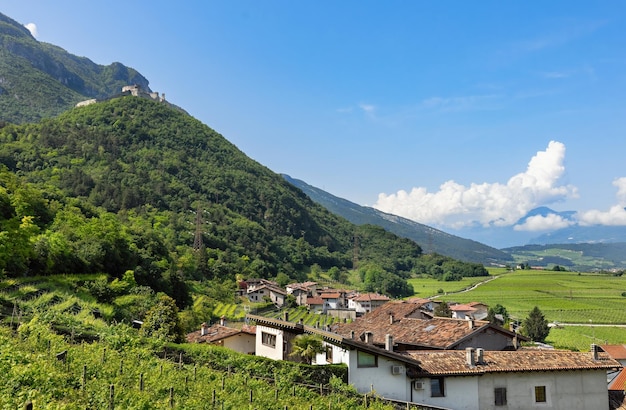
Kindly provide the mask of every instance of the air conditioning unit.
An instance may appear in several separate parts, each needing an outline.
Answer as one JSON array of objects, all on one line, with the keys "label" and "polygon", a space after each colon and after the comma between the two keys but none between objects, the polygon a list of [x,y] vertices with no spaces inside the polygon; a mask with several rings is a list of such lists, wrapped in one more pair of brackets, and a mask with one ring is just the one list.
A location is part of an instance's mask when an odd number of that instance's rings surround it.
[{"label": "air conditioning unit", "polygon": [[422,390],[424,387],[424,383],[421,381],[413,381],[413,389],[416,390]]},{"label": "air conditioning unit", "polygon": [[391,373],[394,375],[398,375],[402,374],[403,370],[403,366],[397,365],[395,365],[391,367]]}]

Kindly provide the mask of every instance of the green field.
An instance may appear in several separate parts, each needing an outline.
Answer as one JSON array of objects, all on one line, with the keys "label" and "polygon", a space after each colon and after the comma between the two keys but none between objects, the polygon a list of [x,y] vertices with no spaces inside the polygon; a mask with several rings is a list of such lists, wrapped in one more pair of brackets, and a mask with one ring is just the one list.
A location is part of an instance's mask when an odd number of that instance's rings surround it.
[{"label": "green field", "polygon": [[565,272],[519,270],[514,272],[500,275],[493,280],[480,285],[468,292],[452,293],[440,296],[441,300],[460,302],[480,301],[491,306],[498,304],[505,306],[512,317],[524,318],[534,306],[538,306],[549,321],[557,321],[563,323],[581,323],[612,324],[626,324],[626,297],[622,296],[626,289],[626,278],[608,275]]},{"label": "green field", "polygon": [[[566,272],[519,270],[514,272],[492,271],[493,279],[480,277],[484,282],[471,290],[463,291],[477,282],[476,278],[467,278],[460,282],[439,282],[431,280],[415,279],[411,281],[416,290],[425,289],[424,293],[416,296],[427,297],[429,291],[440,300],[462,303],[477,301],[493,306],[500,304],[504,306],[513,319],[523,320],[535,306],[539,307],[549,322],[557,322],[565,324],[580,324],[576,326],[563,326],[551,329],[547,342],[557,347],[578,350],[588,350],[591,343],[604,344],[617,344],[626,343],[626,328],[619,325],[626,325],[626,297],[621,294],[626,291],[626,277],[621,277],[601,274]],[[437,294],[437,287],[444,289],[444,294]]]}]

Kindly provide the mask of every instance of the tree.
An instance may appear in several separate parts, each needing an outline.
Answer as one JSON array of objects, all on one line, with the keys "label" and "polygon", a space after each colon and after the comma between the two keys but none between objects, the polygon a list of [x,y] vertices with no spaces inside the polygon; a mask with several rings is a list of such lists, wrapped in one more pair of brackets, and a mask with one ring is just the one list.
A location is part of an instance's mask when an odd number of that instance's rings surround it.
[{"label": "tree", "polygon": [[544,342],[549,333],[549,329],[548,322],[539,308],[536,305],[523,322],[523,327],[525,334],[529,337],[534,341],[539,342]]},{"label": "tree", "polygon": [[311,364],[316,355],[324,352],[325,348],[320,337],[312,334],[303,334],[296,337],[293,342],[293,350],[290,356],[299,356],[306,364]]},{"label": "tree", "polygon": [[[498,304],[493,307],[489,308],[487,318],[486,320],[493,324],[502,325],[508,322],[509,318],[509,315],[505,307],[500,304]],[[502,319],[497,318],[496,315],[501,315]]]},{"label": "tree", "polygon": [[441,302],[435,307],[433,312],[434,316],[439,317],[446,317],[451,318],[452,316],[452,312],[447,302]]},{"label": "tree", "polygon": [[175,300],[164,294],[159,295],[155,305],[148,311],[141,329],[142,336],[154,337],[169,342],[180,342],[183,338],[182,330],[178,316],[178,309]]}]

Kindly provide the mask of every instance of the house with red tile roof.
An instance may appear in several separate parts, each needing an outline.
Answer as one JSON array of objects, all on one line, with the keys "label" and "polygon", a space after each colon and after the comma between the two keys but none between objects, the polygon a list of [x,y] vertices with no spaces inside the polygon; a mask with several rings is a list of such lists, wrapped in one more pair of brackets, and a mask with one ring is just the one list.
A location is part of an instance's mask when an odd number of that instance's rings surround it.
[{"label": "house with red tile roof", "polygon": [[199,330],[187,334],[186,339],[187,343],[206,343],[225,347],[242,353],[255,354],[256,326],[243,325],[240,329],[226,326],[226,322],[223,318],[220,323],[209,326],[204,322]]},{"label": "house with red tile roof", "polygon": [[412,380],[409,400],[434,406],[455,409],[568,409],[609,409],[609,395],[606,386],[606,371],[621,367],[619,362],[597,352],[576,352],[561,350],[524,349],[516,351],[491,351],[469,348],[463,351],[414,351],[405,353],[418,364],[416,368],[408,368]]},{"label": "house with red tile roof", "polygon": [[[344,363],[348,368],[348,382],[363,394],[373,390],[382,397],[411,403],[432,409],[464,410],[483,409],[561,409],[573,410],[608,409],[609,398],[606,383],[606,371],[621,368],[620,363],[595,349],[592,353],[553,350],[527,349],[511,351],[492,351],[472,347],[462,350],[422,350],[394,351],[395,339],[390,335],[386,335],[384,348],[377,346],[371,333],[366,334],[365,339],[353,338],[298,323],[252,315],[248,315],[248,319],[256,322],[257,328],[267,332],[265,338],[257,331],[257,355],[286,361],[289,357],[290,343],[297,334],[316,334],[323,339],[326,348],[324,353],[317,355],[313,364]],[[259,343],[264,343],[267,351],[258,348]]]},{"label": "house with red tile roof", "polygon": [[312,296],[308,297],[307,296],[307,300],[306,304],[308,307],[310,312],[317,313],[323,313],[324,311],[324,301],[321,297],[317,297]]},{"label": "house with red tile roof", "polygon": [[293,283],[286,286],[287,293],[293,295],[296,299],[296,303],[300,306],[306,306],[307,297],[313,296],[316,292],[317,286],[317,282],[307,281],[308,282],[297,283]]},{"label": "house with red tile roof", "polygon": [[262,302],[266,298],[267,298],[278,307],[282,307],[285,303],[287,292],[281,288],[277,286],[269,284],[263,284],[263,285],[252,287],[254,288],[248,288],[247,293],[248,299],[252,302]]},{"label": "house with red tile roof", "polygon": [[325,290],[320,292],[319,296],[324,302],[324,311],[332,309],[342,309],[347,307],[346,295],[346,291],[336,290]]},{"label": "house with red tile roof", "polygon": [[403,301],[393,301],[387,303],[370,313],[366,314],[350,323],[340,323],[333,326],[333,331],[345,337],[363,339],[369,334],[374,345],[384,347],[387,335],[391,335],[394,340],[394,351],[421,349],[458,350],[468,347],[481,347],[488,350],[516,350],[519,346],[521,341],[528,341],[529,339],[501,327],[485,321],[480,321],[437,317],[429,318],[421,309],[422,304]]},{"label": "house with red tile roof", "polygon": [[385,303],[390,301],[390,298],[384,295],[381,295],[377,293],[367,293],[356,295],[348,300],[348,309],[354,309],[359,316],[363,314],[368,313],[377,308],[381,306]]}]

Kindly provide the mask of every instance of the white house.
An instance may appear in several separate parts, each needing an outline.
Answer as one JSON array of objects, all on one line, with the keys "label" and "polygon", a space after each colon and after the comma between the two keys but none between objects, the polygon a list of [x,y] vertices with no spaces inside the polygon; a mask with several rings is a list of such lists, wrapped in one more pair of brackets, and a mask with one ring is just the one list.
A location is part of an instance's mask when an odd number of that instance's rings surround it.
[{"label": "white house", "polygon": [[408,356],[419,363],[419,368],[411,375],[410,401],[458,410],[483,409],[565,409],[570,410],[609,409],[609,396],[606,384],[606,373],[608,369],[620,368],[620,364],[606,355],[600,355],[595,348],[591,353],[554,350],[485,351],[481,349],[468,348],[464,351],[417,351],[407,352]]},{"label": "white house", "polygon": [[375,293],[367,293],[365,294],[360,294],[348,300],[348,308],[355,310],[357,314],[363,314],[368,313],[377,308],[381,306],[390,300],[389,297]]},{"label": "white house", "polygon": [[297,283],[293,283],[286,286],[287,294],[293,295],[296,299],[296,303],[301,306],[307,305],[307,297],[313,296],[316,292],[317,286],[317,282],[307,281],[308,282]]},{"label": "white house", "polygon": [[[257,321],[257,354],[277,359],[288,358],[290,340],[298,334],[306,333],[317,334],[324,340],[326,351],[315,358],[314,363],[320,365],[328,363],[345,363],[348,368],[348,380],[361,394],[373,390],[382,397],[440,409],[468,410],[499,409],[535,409],[572,410],[609,409],[609,397],[606,380],[606,371],[621,368],[620,363],[595,349],[591,353],[554,350],[525,349],[514,351],[489,351],[479,348],[468,348],[464,350],[423,350],[395,352],[393,336],[387,335],[384,349],[373,345],[373,333],[366,333],[364,341],[311,327],[275,319],[249,315],[249,319]],[[268,353],[259,348],[259,343],[262,338],[272,351]]]},{"label": "white house", "polygon": [[324,301],[324,311],[331,309],[340,309],[346,307],[345,298],[345,292],[335,291],[330,292],[325,292],[321,293],[319,297]]},{"label": "white house", "polygon": [[247,295],[248,299],[252,302],[262,302],[266,297],[273,303],[277,306],[280,307],[284,305],[287,294],[286,291],[279,287],[267,284],[265,284],[252,288],[248,288]]}]

